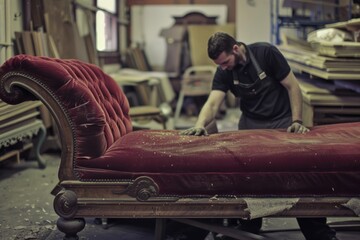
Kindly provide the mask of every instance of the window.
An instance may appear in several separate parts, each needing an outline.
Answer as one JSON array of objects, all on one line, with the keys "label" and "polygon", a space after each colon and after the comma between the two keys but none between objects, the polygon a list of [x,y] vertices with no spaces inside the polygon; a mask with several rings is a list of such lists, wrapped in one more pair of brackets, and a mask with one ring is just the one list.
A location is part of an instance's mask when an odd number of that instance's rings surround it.
[{"label": "window", "polygon": [[97,11],[96,16],[96,47],[98,51],[107,52],[113,52],[118,50],[118,25],[117,4],[116,0],[96,0],[97,8],[102,9]]}]

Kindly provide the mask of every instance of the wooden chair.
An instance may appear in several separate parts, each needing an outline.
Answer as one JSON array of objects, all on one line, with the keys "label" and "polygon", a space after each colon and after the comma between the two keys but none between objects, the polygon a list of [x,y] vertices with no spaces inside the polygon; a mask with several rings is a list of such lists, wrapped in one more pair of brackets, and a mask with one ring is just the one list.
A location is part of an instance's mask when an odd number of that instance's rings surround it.
[{"label": "wooden chair", "polygon": [[176,126],[182,110],[185,97],[189,97],[208,96],[211,90],[212,80],[216,70],[216,66],[205,65],[207,66],[194,66],[187,68],[183,75],[181,83],[181,87],[175,111],[174,118],[174,124],[176,128]]}]

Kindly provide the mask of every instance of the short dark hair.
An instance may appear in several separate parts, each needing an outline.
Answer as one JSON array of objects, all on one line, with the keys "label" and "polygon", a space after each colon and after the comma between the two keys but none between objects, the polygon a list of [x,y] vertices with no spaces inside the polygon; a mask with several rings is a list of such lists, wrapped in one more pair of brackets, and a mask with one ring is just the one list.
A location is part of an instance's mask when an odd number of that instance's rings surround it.
[{"label": "short dark hair", "polygon": [[218,32],[214,34],[209,38],[208,43],[208,57],[214,60],[217,59],[220,54],[224,51],[227,53],[231,53],[233,46],[237,44],[237,42],[233,37],[226,33],[222,32]]}]

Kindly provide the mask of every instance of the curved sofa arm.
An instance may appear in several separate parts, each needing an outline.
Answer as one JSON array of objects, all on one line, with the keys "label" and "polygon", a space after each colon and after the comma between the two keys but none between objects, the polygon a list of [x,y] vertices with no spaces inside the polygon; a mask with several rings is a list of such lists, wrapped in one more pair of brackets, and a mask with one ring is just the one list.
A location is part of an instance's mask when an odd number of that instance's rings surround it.
[{"label": "curved sofa arm", "polygon": [[75,59],[59,59],[26,55],[17,55],[6,61],[0,68],[0,99],[10,104],[16,104],[24,101],[35,100],[41,100],[49,109],[60,131],[60,136],[62,151],[62,160],[59,175],[60,180],[81,179],[74,170],[80,160],[86,161],[102,156],[113,143],[123,136],[132,131],[131,120],[129,114],[129,104],[124,94],[114,80],[95,65],[86,63]]},{"label": "curved sofa arm", "polygon": [[57,126],[61,126],[61,131],[59,131],[59,137],[61,141],[61,162],[59,170],[59,179],[75,179],[72,169],[73,165],[74,153],[75,150],[74,135],[72,124],[65,109],[55,94],[44,85],[40,79],[33,75],[19,71],[10,71],[1,77],[0,82],[0,98],[9,103],[10,104],[15,104],[30,100],[40,100],[49,110],[57,125]]}]

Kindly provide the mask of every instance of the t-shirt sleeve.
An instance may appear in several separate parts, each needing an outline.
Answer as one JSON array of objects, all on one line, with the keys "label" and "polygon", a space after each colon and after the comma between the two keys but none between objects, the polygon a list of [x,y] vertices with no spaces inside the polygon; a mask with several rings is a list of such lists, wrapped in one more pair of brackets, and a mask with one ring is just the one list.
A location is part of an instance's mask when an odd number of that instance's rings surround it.
[{"label": "t-shirt sleeve", "polygon": [[273,76],[276,80],[281,81],[290,73],[291,69],[287,61],[281,52],[275,46],[271,45],[268,50],[266,58],[269,60],[269,67],[267,70],[271,76]]},{"label": "t-shirt sleeve", "polygon": [[214,76],[214,77],[212,85],[212,90],[219,90],[225,92],[226,92],[229,90],[229,86],[228,82],[233,80],[231,74],[229,74],[229,71],[225,71],[218,67]]}]

